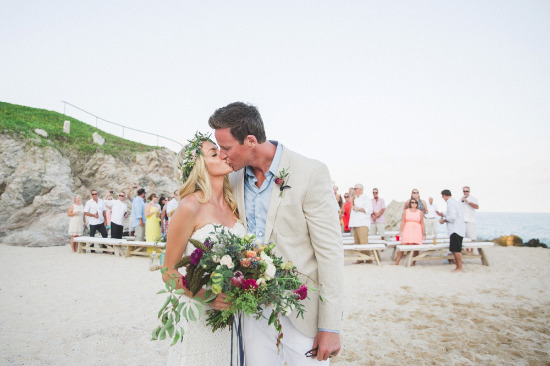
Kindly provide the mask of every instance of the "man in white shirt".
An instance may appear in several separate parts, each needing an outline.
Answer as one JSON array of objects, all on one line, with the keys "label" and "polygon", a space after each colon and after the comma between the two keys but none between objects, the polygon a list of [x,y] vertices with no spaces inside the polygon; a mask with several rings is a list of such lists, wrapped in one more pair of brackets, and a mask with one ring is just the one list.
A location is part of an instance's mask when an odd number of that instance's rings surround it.
[{"label": "man in white shirt", "polygon": [[86,204],[84,210],[84,215],[87,216],[87,219],[90,226],[90,236],[94,238],[96,231],[99,231],[103,238],[107,238],[108,235],[104,224],[106,220],[106,207],[102,199],[98,198],[98,190],[91,190],[91,198]]},{"label": "man in white shirt", "polygon": [[425,216],[425,220],[426,232],[427,235],[437,236],[437,220],[436,220],[438,208],[437,208],[436,204],[433,203],[433,198],[429,197],[427,208],[428,212]]},{"label": "man in white shirt", "polygon": [[464,185],[463,190],[464,195],[463,195],[461,202],[465,223],[466,224],[465,237],[475,241],[477,236],[476,225],[476,214],[475,210],[479,209],[478,200],[474,197],[470,195],[470,187]]},{"label": "man in white shirt", "polygon": [[169,201],[168,202],[166,208],[166,213],[169,219],[169,224],[170,222],[172,217],[179,204],[179,197],[177,189],[173,194],[173,198]]},{"label": "man in white shirt", "polygon": [[371,216],[373,209],[371,199],[366,196],[363,192],[363,184],[356,184],[354,187],[355,196],[352,207],[350,216],[349,227],[353,229],[354,240],[355,244],[368,244],[368,238],[371,220]]},{"label": "man in white shirt", "polygon": [[124,192],[120,192],[118,195],[118,200],[114,200],[112,204],[111,225],[111,238],[122,239],[124,224],[123,226],[124,220],[127,216],[127,206],[125,202],[126,196]]},{"label": "man in white shirt", "polygon": [[450,239],[449,249],[455,258],[456,267],[453,272],[463,272],[462,261],[462,241],[464,236],[465,230],[464,215],[463,217],[462,209],[459,202],[452,198],[449,190],[446,189],[441,192],[443,198],[447,204],[447,211],[445,217],[440,219],[440,224],[447,223],[447,228]]}]

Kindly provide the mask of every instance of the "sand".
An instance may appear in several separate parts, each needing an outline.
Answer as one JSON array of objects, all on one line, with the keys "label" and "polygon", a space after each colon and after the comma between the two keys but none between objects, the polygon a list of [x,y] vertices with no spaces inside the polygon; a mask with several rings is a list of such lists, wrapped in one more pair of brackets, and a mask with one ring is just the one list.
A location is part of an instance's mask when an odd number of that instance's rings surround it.
[{"label": "sand", "polygon": [[[389,252],[384,252],[382,268],[372,264],[346,265],[345,270],[344,330],[342,334],[343,351],[332,363],[342,365],[550,365],[550,250],[539,248],[496,247],[487,250],[491,267],[482,266],[479,260],[466,260],[464,274],[451,273],[452,265],[446,265],[439,261],[424,262],[410,268],[390,266]],[[0,245],[0,365],[164,365],[169,343],[150,341],[150,333],[157,324],[156,314],[164,299],[157,291],[163,287],[159,272],[149,272],[147,258],[124,258],[100,254],[73,254],[68,247],[30,248]]]}]

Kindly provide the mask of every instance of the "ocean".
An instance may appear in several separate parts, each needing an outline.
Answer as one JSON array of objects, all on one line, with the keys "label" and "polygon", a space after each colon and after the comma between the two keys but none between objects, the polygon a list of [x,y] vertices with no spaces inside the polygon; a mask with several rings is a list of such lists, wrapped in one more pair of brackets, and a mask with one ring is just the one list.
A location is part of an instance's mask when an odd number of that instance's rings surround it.
[{"label": "ocean", "polygon": [[[504,213],[482,212],[477,212],[476,215],[478,240],[490,240],[505,235],[515,235],[521,237],[525,243],[532,239],[539,239],[541,243],[546,243],[550,248],[550,213]],[[438,232],[445,233],[446,231],[445,225],[438,225]]]}]

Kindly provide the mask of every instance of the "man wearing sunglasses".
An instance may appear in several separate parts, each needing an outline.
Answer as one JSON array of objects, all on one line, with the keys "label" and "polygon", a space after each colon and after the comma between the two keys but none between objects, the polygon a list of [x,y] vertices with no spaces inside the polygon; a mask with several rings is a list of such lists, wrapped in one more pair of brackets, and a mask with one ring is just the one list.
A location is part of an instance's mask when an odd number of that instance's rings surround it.
[{"label": "man wearing sunglasses", "polygon": [[126,196],[124,192],[120,192],[118,195],[118,200],[115,200],[112,205],[111,224],[111,238],[122,239],[123,231],[123,222],[125,217],[127,217],[127,206],[125,202]]},{"label": "man wearing sunglasses", "polygon": [[104,224],[106,220],[106,207],[103,200],[98,197],[98,190],[91,190],[91,199],[87,201],[84,209],[84,213],[90,226],[90,236],[94,237],[97,230],[103,238],[107,238],[108,235]]}]

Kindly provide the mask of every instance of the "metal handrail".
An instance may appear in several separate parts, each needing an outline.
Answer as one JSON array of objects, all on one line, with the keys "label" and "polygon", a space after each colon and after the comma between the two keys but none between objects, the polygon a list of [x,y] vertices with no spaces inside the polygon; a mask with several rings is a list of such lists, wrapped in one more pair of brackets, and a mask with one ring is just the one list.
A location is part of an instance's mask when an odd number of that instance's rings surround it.
[{"label": "metal handrail", "polygon": [[124,139],[124,130],[126,129],[146,134],[156,136],[157,140],[157,146],[159,146],[159,137],[169,141],[173,142],[177,144],[181,147],[185,146],[177,141],[160,135],[141,130],[129,127],[110,121],[109,121],[83,109],[68,102],[62,101],[64,104],[63,114],[66,115],[66,105],[68,105],[79,110],[96,118],[96,128],[98,128],[97,123],[98,119],[105,122],[121,127],[122,127],[122,136]]}]

